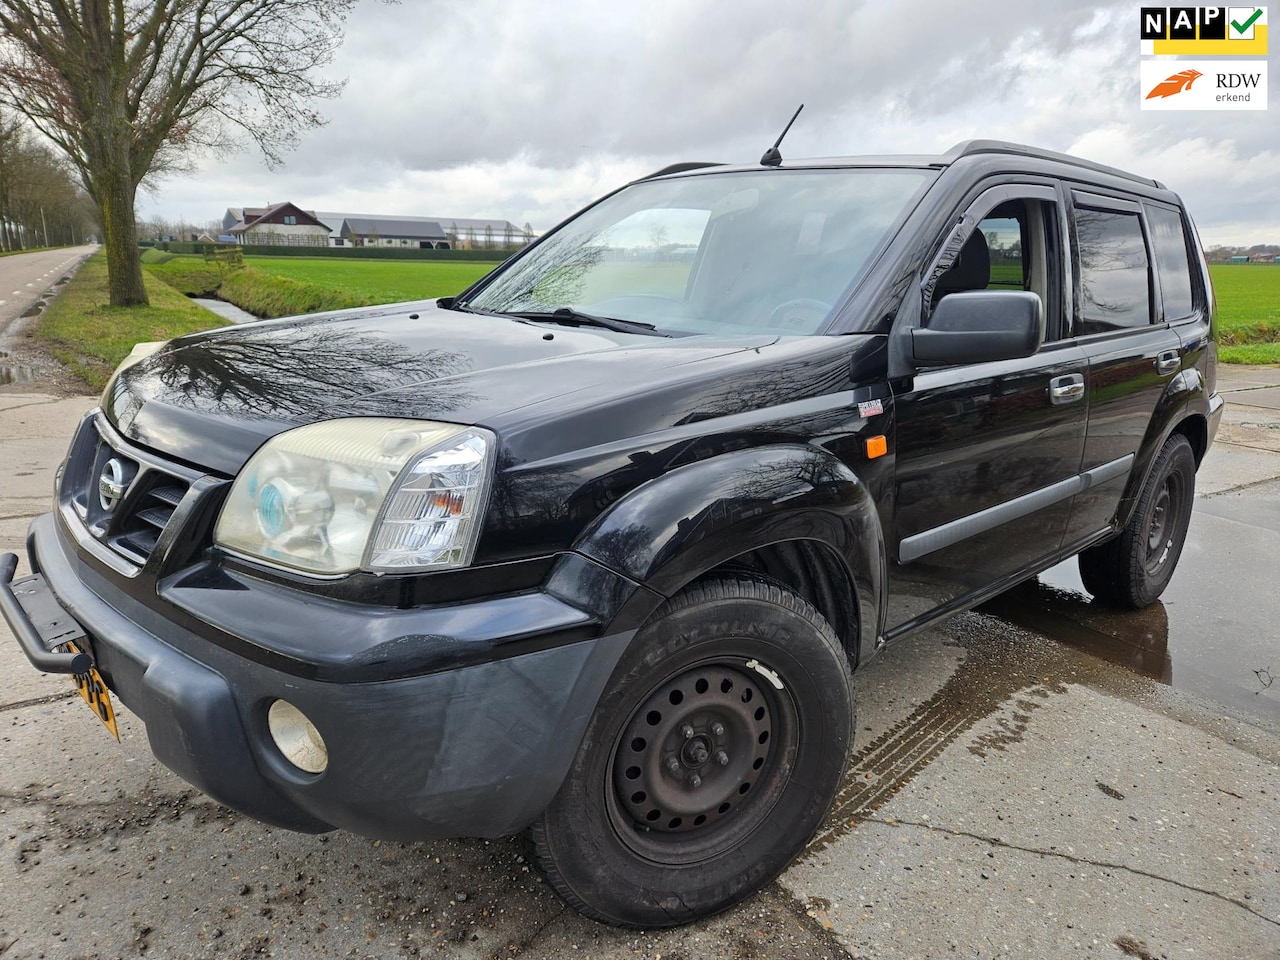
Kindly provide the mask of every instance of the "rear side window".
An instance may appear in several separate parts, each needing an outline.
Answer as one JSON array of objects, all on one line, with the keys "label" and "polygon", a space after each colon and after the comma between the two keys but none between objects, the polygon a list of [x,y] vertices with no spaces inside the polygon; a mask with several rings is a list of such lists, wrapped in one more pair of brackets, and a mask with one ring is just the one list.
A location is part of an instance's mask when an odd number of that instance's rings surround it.
[{"label": "rear side window", "polygon": [[1149,264],[1139,214],[1076,208],[1075,215],[1080,278],[1079,334],[1097,333],[1115,329],[1147,326],[1151,322]]},{"label": "rear side window", "polygon": [[1148,224],[1151,232],[1154,258],[1160,276],[1164,316],[1165,320],[1175,320],[1189,316],[1194,312],[1194,304],[1188,251],[1181,215],[1176,211],[1161,207],[1148,206],[1147,211]]}]

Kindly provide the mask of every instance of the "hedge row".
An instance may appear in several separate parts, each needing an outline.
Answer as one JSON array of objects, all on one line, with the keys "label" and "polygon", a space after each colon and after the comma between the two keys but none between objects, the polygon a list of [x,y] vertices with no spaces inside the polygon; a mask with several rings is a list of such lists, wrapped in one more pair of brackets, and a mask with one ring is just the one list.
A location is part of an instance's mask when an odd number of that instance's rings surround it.
[{"label": "hedge row", "polygon": [[[427,250],[418,248],[332,247],[245,245],[240,248],[246,258],[269,257],[332,257],[346,259],[493,261],[505,258],[512,251],[498,250]],[[203,254],[208,250],[226,249],[227,245],[173,241],[163,241],[156,245],[162,250],[173,253],[192,254]]]}]

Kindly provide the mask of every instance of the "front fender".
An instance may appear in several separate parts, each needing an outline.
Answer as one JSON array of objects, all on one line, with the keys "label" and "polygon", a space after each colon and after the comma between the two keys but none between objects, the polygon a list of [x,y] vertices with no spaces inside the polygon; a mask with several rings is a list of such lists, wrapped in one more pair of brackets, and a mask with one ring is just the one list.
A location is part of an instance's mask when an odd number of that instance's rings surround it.
[{"label": "front fender", "polygon": [[808,540],[824,544],[837,554],[856,593],[860,657],[870,654],[880,630],[884,591],[884,542],[875,505],[865,484],[847,465],[821,448],[800,444],[749,448],[677,468],[634,489],[599,517],[581,534],[573,550],[650,588],[653,608],[707,571],[748,552],[785,541]]}]

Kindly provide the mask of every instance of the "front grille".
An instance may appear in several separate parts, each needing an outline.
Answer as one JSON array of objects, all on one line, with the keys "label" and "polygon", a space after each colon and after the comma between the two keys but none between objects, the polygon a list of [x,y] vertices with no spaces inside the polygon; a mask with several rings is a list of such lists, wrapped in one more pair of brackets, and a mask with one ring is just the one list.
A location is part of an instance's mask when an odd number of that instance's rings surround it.
[{"label": "front grille", "polygon": [[[62,499],[71,506],[92,535],[119,555],[140,566],[146,563],[177,508],[187,494],[194,475],[187,469],[164,461],[125,442],[98,416],[87,419],[73,442],[63,474]],[[99,488],[104,476],[108,481],[106,494]],[[123,491],[117,499],[109,495],[115,487]]]},{"label": "front grille", "polygon": [[153,485],[140,496],[131,496],[124,506],[128,507],[117,520],[114,528],[117,532],[108,538],[108,543],[127,556],[131,555],[142,563],[151,555],[161,534],[169,522],[176,508],[186,494],[188,484],[152,471],[140,478],[153,480]]}]

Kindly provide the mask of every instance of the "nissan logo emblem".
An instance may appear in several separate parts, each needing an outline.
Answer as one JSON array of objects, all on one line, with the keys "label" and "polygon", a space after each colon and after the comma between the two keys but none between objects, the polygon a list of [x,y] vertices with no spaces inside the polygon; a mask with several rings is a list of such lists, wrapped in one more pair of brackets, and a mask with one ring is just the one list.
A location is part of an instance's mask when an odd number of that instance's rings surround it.
[{"label": "nissan logo emblem", "polygon": [[100,504],[107,513],[113,512],[124,496],[130,483],[125,478],[125,465],[118,459],[112,458],[104,466],[98,478],[98,488]]}]

